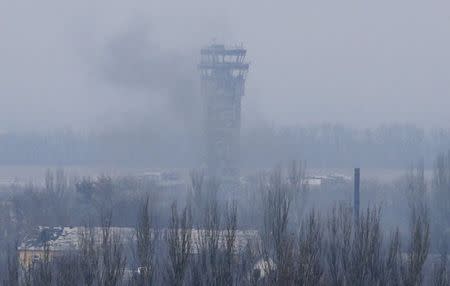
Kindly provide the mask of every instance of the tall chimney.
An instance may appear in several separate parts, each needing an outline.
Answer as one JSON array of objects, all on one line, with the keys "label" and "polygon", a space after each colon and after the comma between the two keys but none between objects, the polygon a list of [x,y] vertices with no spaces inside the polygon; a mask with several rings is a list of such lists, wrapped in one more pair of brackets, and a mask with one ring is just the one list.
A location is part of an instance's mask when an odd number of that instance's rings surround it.
[{"label": "tall chimney", "polygon": [[360,199],[360,168],[355,168],[354,171],[354,211],[353,209],[354,218],[356,225],[359,221]]}]

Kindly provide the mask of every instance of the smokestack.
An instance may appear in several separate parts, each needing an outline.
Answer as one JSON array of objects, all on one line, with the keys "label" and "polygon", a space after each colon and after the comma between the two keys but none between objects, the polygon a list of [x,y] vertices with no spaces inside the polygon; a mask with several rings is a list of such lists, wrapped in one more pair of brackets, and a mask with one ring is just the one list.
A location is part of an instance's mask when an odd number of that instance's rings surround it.
[{"label": "smokestack", "polygon": [[360,200],[360,168],[355,168],[354,171],[354,216],[355,223],[358,223],[359,221]]}]

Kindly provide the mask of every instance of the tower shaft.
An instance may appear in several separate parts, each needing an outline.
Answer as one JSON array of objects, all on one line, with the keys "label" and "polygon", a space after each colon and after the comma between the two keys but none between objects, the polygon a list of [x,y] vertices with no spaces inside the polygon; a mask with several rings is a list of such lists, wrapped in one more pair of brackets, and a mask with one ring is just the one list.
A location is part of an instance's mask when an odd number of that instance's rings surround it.
[{"label": "tower shaft", "polygon": [[246,50],[242,48],[236,48],[228,49],[221,45],[213,45],[201,50],[201,61],[199,67],[201,71],[201,90],[203,102],[204,118],[205,154],[205,160],[208,176],[218,179],[223,185],[227,186],[233,185],[238,183],[240,174],[239,166],[241,115],[241,98],[244,94],[245,78],[249,65],[245,61]]}]

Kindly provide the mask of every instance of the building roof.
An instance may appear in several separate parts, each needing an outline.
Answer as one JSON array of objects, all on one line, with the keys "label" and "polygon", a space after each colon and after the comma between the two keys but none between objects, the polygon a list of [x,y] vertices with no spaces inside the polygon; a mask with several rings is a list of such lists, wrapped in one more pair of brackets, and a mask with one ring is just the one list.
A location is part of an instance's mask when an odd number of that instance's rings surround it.
[{"label": "building roof", "polygon": [[62,227],[49,227],[39,226],[27,235],[19,247],[19,250],[28,250],[30,251],[43,250],[46,246],[53,251],[60,251],[74,249],[78,248],[78,240],[79,230],[78,228]]},{"label": "building roof", "polygon": [[[28,235],[19,246],[19,251],[43,251],[47,246],[50,251],[73,251],[78,249],[80,240],[80,234],[84,232],[87,229],[83,227],[53,227],[39,226]],[[259,238],[258,232],[254,230],[237,230],[236,235],[235,250],[240,251],[244,249],[250,241],[257,241]],[[120,235],[123,241],[131,240],[135,239],[135,228],[119,227],[112,227],[110,232]],[[191,237],[192,252],[196,252],[196,250],[200,244],[203,230],[193,229]],[[102,227],[95,227],[93,228],[97,243],[100,243],[101,239]],[[226,231],[220,231],[219,236],[219,246],[224,248]],[[167,232],[168,229],[162,229],[159,233],[163,234]]]}]

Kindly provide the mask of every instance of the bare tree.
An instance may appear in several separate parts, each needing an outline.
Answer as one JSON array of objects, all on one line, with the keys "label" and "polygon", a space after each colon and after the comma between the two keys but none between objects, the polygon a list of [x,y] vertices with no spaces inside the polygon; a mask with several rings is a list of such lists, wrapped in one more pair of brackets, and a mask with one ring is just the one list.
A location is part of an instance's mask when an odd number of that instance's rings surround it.
[{"label": "bare tree", "polygon": [[202,196],[204,180],[204,174],[202,171],[198,171],[192,170],[190,173],[191,186],[193,193],[195,203],[196,202],[202,202]]},{"label": "bare tree", "polygon": [[394,286],[397,285],[401,285],[401,276],[402,260],[400,248],[400,236],[398,228],[391,234],[390,241],[388,247],[384,265],[384,269],[380,285],[390,285]]},{"label": "bare tree", "polygon": [[95,191],[95,187],[94,182],[90,177],[86,177],[84,178],[83,178],[79,181],[75,183],[75,188],[76,192],[80,194],[82,197],[83,201],[87,202],[91,201]]},{"label": "bare tree", "polygon": [[55,221],[50,223],[58,225],[62,225],[67,224],[70,217],[68,214],[67,208],[64,202],[66,192],[67,188],[67,178],[64,173],[64,169],[59,169],[55,172],[53,172],[49,169],[47,169],[45,177],[45,186],[44,193],[46,205],[45,211],[48,209],[50,217],[55,219]]},{"label": "bare tree", "polygon": [[221,277],[220,272],[221,254],[219,250],[219,246],[221,231],[221,224],[218,198],[219,182],[214,178],[209,178],[204,184],[202,175],[197,175],[197,183],[193,182],[194,186],[201,191],[201,196],[196,196],[196,208],[194,212],[196,213],[198,239],[196,239],[194,247],[195,247],[197,254],[193,260],[192,258],[193,263],[191,269],[192,280],[195,280],[198,285],[219,285]]},{"label": "bare tree", "polygon": [[64,171],[64,169],[60,168],[58,168],[55,173],[55,177],[54,190],[56,194],[60,197],[63,197],[66,191],[67,191],[68,185],[67,177]]},{"label": "bare tree", "polygon": [[410,238],[411,240],[407,254],[407,258],[402,270],[403,284],[407,286],[415,286],[422,285],[423,279],[422,269],[427,258],[430,244],[430,226],[428,214],[426,210],[419,210],[413,209],[411,216],[411,229]]},{"label": "bare tree", "polygon": [[189,197],[193,205],[192,214],[194,224],[198,224],[202,221],[203,210],[206,198],[205,189],[205,176],[202,170],[190,170],[190,181],[191,185],[190,188]]},{"label": "bare tree", "polygon": [[92,202],[97,209],[101,215],[108,211],[112,204],[114,189],[114,185],[111,177],[102,175],[96,179],[94,185],[94,189],[93,198]]},{"label": "bare tree", "polygon": [[437,286],[446,286],[450,285],[450,283],[448,275],[448,262],[447,255],[446,253],[442,253],[438,264],[434,265],[433,269],[432,278],[432,285]]},{"label": "bare tree", "polygon": [[198,276],[204,285],[218,285],[220,276],[219,275],[219,262],[220,258],[219,247],[219,241],[221,233],[220,228],[220,218],[219,207],[217,199],[215,196],[211,196],[205,203],[203,217],[204,219],[203,228],[197,230],[199,236],[197,248],[197,259],[200,261],[197,261],[198,271],[202,271],[202,275]]},{"label": "bare tree", "polygon": [[351,267],[349,275],[347,275],[348,281],[351,285],[379,285],[383,277],[383,265],[384,263],[382,255],[382,235],[380,227],[380,208],[375,208],[371,209],[367,208],[366,214],[362,216],[357,225],[355,226],[354,231],[351,255]]},{"label": "bare tree", "polygon": [[16,252],[17,246],[13,247],[15,248],[7,247],[7,263],[6,267],[7,267],[6,271],[5,276],[2,280],[4,282],[2,282],[4,286],[19,286],[19,268],[18,253]]},{"label": "bare tree", "polygon": [[270,278],[271,282],[280,285],[288,285],[290,282],[292,267],[292,250],[294,239],[288,232],[288,225],[290,208],[292,199],[292,195],[288,186],[282,177],[281,168],[277,168],[270,176],[268,181],[263,180],[261,183],[263,191],[263,217],[264,221],[263,230],[263,256],[267,264],[271,264],[273,258],[277,269],[272,273],[268,273]]},{"label": "bare tree", "polygon": [[49,169],[47,169],[46,172],[44,182],[45,180],[45,190],[50,193],[53,193],[54,191],[54,182],[55,180],[53,172]]},{"label": "bare tree", "polygon": [[352,231],[353,220],[352,219],[352,212],[350,207],[342,204],[338,208],[334,207],[328,218],[327,227],[327,252],[326,259],[328,267],[329,285],[339,286],[341,285],[345,285],[351,265],[351,257]]},{"label": "bare tree", "polygon": [[50,258],[50,249],[47,243],[44,245],[43,254],[39,260],[35,261],[26,267],[25,271],[28,272],[24,276],[24,284],[28,285],[39,286],[43,286],[52,285],[52,280],[53,276],[52,270],[52,266]]},{"label": "bare tree", "polygon": [[171,208],[171,217],[169,227],[166,234],[166,239],[168,247],[169,263],[166,274],[167,284],[175,286],[179,286],[183,285],[184,278],[188,263],[191,250],[192,228],[192,224],[190,207],[186,206],[179,217],[176,204],[174,201]]},{"label": "bare tree", "polygon": [[292,198],[293,208],[296,210],[293,214],[294,223],[301,224],[302,220],[303,213],[304,213],[307,200],[308,190],[308,185],[306,181],[306,162],[302,161],[297,161],[293,160],[288,170],[288,183],[292,193]]},{"label": "bare tree", "polygon": [[61,286],[65,286],[80,285],[80,274],[79,262],[80,262],[78,253],[68,253],[60,257],[51,262],[54,266],[55,278],[56,285]]},{"label": "bare tree", "polygon": [[86,286],[92,286],[98,278],[99,266],[99,252],[97,248],[96,241],[96,234],[95,229],[90,225],[83,228],[79,234],[80,248],[80,267],[81,275]]},{"label": "bare tree", "polygon": [[307,219],[306,218],[302,224],[296,253],[296,260],[295,283],[297,285],[318,285],[324,273],[324,266],[322,262],[323,248],[323,230],[320,217],[316,211],[312,210]]},{"label": "bare tree", "polygon": [[296,193],[303,192],[306,190],[307,186],[306,181],[305,183],[306,162],[302,161],[294,161],[296,160],[292,161],[291,165],[288,171],[288,180],[291,187],[293,188]]},{"label": "bare tree", "polygon": [[123,250],[123,245],[121,241],[120,234],[113,232],[111,228],[112,218],[112,212],[110,211],[102,214],[101,219],[102,232],[101,237],[101,267],[99,283],[102,286],[111,286],[120,285],[124,273],[126,261]]},{"label": "bare tree", "polygon": [[424,172],[424,162],[422,159],[417,165],[410,168],[406,175],[406,195],[410,209],[414,208],[423,203],[426,199],[426,193],[427,187]]},{"label": "bare tree", "polygon": [[138,222],[136,229],[137,249],[137,258],[139,270],[138,285],[152,285],[155,268],[154,258],[155,246],[155,233],[152,233],[152,221],[151,217],[149,213],[149,198],[147,197],[146,201],[141,207],[139,211]]},{"label": "bare tree", "polygon": [[449,229],[450,229],[450,154],[450,150],[446,153],[442,153],[438,155],[435,161],[433,173],[432,187],[433,205],[433,222],[435,226],[434,229],[435,241],[447,241],[450,237]]},{"label": "bare tree", "polygon": [[225,209],[225,221],[226,225],[225,234],[225,244],[224,263],[222,263],[222,271],[221,269],[222,277],[222,285],[233,285],[233,273],[234,269],[233,265],[234,263],[233,256],[235,252],[236,237],[237,223],[237,204],[234,200],[231,205],[226,204]]}]

